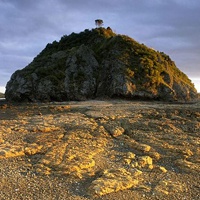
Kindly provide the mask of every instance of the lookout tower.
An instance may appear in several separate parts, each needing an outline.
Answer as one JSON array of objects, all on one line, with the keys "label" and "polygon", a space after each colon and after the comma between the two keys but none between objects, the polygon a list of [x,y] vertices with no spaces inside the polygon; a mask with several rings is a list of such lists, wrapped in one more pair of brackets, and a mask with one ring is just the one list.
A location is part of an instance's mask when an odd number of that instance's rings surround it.
[{"label": "lookout tower", "polygon": [[96,27],[102,27],[103,25],[103,20],[99,19],[96,19],[95,22]]}]

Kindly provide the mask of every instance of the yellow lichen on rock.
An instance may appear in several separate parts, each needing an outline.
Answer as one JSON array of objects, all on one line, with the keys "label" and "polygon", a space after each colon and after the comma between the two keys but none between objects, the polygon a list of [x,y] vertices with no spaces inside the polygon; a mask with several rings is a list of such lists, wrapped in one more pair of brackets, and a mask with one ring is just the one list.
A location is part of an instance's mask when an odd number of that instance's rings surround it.
[{"label": "yellow lichen on rock", "polygon": [[131,173],[127,171],[123,168],[118,168],[120,169],[109,169],[104,171],[101,177],[93,181],[90,187],[90,194],[93,195],[100,195],[100,196],[114,192],[127,189],[137,185],[138,184],[138,180],[131,176]]},{"label": "yellow lichen on rock", "polygon": [[123,134],[125,130],[121,127],[117,127],[119,126],[115,127],[111,130],[111,133],[113,137],[117,137]]},{"label": "yellow lichen on rock", "polygon": [[152,158],[148,156],[140,156],[142,157],[138,157],[138,163],[140,167],[145,167],[147,165],[148,166],[153,164]]},{"label": "yellow lichen on rock", "polygon": [[0,145],[0,159],[5,158],[9,158],[23,156],[25,155],[24,150],[25,149],[21,146],[8,144],[9,143],[5,143],[5,144]]},{"label": "yellow lichen on rock", "polygon": [[35,143],[31,144],[25,147],[24,149],[24,153],[27,155],[33,155],[37,153],[40,153],[42,148],[43,148],[43,145],[39,145]]}]

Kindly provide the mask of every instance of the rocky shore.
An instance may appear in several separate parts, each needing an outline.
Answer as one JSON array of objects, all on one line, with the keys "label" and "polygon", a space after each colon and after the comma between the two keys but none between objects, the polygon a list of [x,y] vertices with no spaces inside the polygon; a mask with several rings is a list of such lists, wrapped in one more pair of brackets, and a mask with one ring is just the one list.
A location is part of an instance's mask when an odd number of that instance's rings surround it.
[{"label": "rocky shore", "polygon": [[164,199],[196,200],[200,199],[200,140],[199,136],[200,128],[200,103],[186,104],[171,104],[153,101],[125,101],[121,100],[99,101],[92,101],[53,103],[35,103],[11,105],[3,101],[0,105],[0,193],[1,199],[7,200],[30,199],[50,200],[54,199],[85,200],[116,200],[139,199],[143,200]]}]

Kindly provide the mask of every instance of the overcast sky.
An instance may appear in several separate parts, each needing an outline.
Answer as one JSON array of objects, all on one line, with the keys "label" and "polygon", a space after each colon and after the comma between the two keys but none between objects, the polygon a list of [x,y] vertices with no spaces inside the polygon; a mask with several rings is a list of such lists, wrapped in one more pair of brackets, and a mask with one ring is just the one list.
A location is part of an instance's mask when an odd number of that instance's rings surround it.
[{"label": "overcast sky", "polygon": [[104,22],[104,27],[110,26],[116,33],[128,35],[137,41],[155,49],[166,53],[174,60],[178,68],[188,75],[200,93],[200,0],[0,0],[0,91],[3,91],[6,84],[9,80],[11,75],[17,70],[23,68],[32,61],[35,56],[40,53],[47,43],[51,43],[55,40],[59,41],[62,36],[74,32],[78,33],[86,29],[90,29],[95,28],[95,19],[101,18]]}]

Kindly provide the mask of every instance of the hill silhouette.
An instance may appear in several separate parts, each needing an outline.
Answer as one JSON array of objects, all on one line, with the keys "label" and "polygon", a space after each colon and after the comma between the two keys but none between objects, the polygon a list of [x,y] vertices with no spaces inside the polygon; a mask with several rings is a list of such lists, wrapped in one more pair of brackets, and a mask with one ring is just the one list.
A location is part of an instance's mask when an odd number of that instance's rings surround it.
[{"label": "hill silhouette", "polygon": [[106,97],[112,98],[149,99],[172,101],[188,101],[197,98],[197,91],[189,78],[183,72],[179,70],[169,56],[162,52],[157,51],[144,45],[125,35],[121,35],[114,33],[110,27],[106,28],[98,28],[68,35],[64,35],[59,42],[55,41],[47,45],[41,53],[27,66],[21,70],[17,70],[11,77],[10,81],[7,83],[5,96],[7,100],[14,101],[53,101],[82,100]]}]

